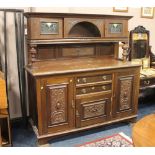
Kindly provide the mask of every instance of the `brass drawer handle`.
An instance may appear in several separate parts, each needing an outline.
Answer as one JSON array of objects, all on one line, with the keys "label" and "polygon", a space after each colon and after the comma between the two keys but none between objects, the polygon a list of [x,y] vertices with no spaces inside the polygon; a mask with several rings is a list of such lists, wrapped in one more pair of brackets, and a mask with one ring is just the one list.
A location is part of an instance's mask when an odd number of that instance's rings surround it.
[{"label": "brass drawer handle", "polygon": [[106,90],[106,86],[102,86],[102,89],[105,90]]},{"label": "brass drawer handle", "polygon": [[106,76],[102,76],[103,81],[104,80],[107,80],[107,77]]},{"label": "brass drawer handle", "polygon": [[94,87],[90,88],[93,90],[96,88]]},{"label": "brass drawer handle", "polygon": [[78,84],[80,81],[80,79],[77,79]]},{"label": "brass drawer handle", "polygon": [[150,83],[149,79],[148,81],[144,81],[145,86],[146,85],[149,85]]},{"label": "brass drawer handle", "polygon": [[82,78],[82,80],[85,84],[87,81],[87,79],[86,78]]},{"label": "brass drawer handle", "polygon": [[85,94],[86,93],[86,89],[82,89],[81,92]]}]

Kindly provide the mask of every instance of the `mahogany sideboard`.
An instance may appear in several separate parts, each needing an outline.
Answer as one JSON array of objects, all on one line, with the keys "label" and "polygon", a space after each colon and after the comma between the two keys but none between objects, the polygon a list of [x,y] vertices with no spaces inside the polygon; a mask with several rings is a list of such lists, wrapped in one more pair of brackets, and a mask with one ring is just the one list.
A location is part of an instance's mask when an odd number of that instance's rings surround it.
[{"label": "mahogany sideboard", "polygon": [[137,114],[137,109],[139,89],[140,65],[133,64],[128,61],[123,61],[118,59],[119,42],[128,42],[128,21],[132,16],[93,15],[91,14],[73,14],[51,13],[25,13],[28,25],[27,43],[28,55],[28,65],[25,67],[27,72],[29,93],[29,104],[31,123],[36,134],[39,144],[47,143],[47,141],[54,137],[67,134],[121,121],[130,121],[136,118]]}]

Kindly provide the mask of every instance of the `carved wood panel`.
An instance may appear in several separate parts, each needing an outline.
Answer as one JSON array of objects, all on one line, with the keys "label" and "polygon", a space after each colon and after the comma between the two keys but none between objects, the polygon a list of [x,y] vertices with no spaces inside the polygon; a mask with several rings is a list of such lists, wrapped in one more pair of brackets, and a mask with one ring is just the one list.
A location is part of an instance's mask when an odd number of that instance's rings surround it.
[{"label": "carved wood panel", "polygon": [[132,95],[133,83],[133,77],[120,77],[119,81],[119,85],[120,89],[119,92],[120,96],[119,94],[119,109],[120,111],[124,110],[131,109],[131,101],[132,103],[131,99]]},{"label": "carved wood panel", "polygon": [[63,84],[60,85],[52,86],[53,85],[47,86],[47,94],[48,98],[47,96],[49,106],[48,113],[49,116],[48,117],[49,121],[48,119],[48,124],[49,126],[53,125],[67,122],[67,85]]},{"label": "carved wood panel", "polygon": [[90,95],[90,97],[83,97],[79,99],[76,100],[76,127],[82,127],[90,125],[93,125],[97,123],[102,123],[110,119],[111,101],[111,93],[107,93],[109,94],[101,95]]},{"label": "carved wood panel", "polygon": [[86,118],[94,117],[102,115],[106,114],[105,113],[105,108],[106,100],[102,100],[104,101],[99,101],[94,103],[88,104],[86,104],[82,106],[83,110],[83,119],[88,119]]}]

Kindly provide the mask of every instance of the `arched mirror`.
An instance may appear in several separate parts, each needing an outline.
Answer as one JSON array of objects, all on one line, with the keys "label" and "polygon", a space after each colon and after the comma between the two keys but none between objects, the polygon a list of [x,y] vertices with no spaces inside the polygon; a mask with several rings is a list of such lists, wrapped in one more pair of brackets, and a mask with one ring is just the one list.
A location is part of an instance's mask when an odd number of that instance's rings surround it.
[{"label": "arched mirror", "polygon": [[134,30],[130,31],[130,40],[129,44],[131,52],[130,50],[130,54],[129,57],[130,61],[132,59],[140,59],[145,57],[149,57],[149,31],[147,30],[142,26],[136,26]]}]

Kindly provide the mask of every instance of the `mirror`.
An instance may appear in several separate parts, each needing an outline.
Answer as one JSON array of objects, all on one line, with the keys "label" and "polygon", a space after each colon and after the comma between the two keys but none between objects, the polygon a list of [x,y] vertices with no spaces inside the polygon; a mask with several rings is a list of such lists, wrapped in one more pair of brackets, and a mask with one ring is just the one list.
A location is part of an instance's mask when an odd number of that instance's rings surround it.
[{"label": "mirror", "polygon": [[145,57],[149,57],[149,31],[147,30],[142,26],[139,26],[134,29],[135,30],[130,31],[130,40],[129,44],[130,48],[130,53],[129,57],[130,61],[132,59],[140,59]]}]

